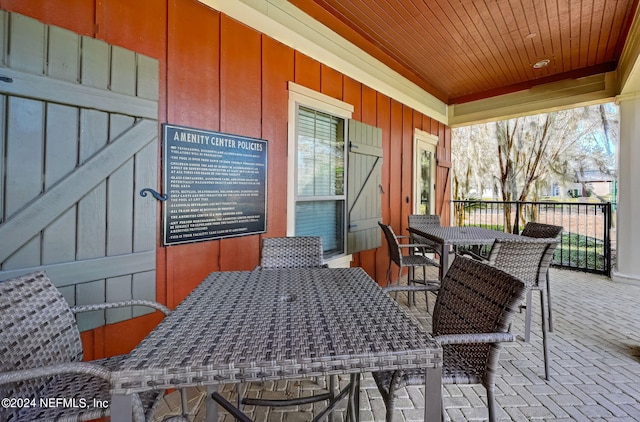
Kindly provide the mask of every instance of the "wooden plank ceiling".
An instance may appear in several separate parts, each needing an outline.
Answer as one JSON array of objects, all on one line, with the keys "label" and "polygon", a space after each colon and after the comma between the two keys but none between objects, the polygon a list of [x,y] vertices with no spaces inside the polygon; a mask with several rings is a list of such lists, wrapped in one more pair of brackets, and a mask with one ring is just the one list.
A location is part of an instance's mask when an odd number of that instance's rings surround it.
[{"label": "wooden plank ceiling", "polygon": [[[368,0],[288,0],[293,4],[382,61],[447,104],[458,104],[525,89],[539,84],[597,74],[616,69],[638,0]],[[549,64],[538,69],[533,65],[540,62]]]}]

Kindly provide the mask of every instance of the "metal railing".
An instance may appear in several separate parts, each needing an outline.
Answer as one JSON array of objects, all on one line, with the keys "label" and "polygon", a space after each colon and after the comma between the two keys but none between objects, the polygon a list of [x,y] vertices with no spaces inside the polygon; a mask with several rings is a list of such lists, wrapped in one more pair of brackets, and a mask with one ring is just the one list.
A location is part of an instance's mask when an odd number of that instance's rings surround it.
[{"label": "metal railing", "polygon": [[480,226],[519,234],[527,221],[533,221],[561,226],[564,228],[561,238],[561,242],[555,252],[553,264],[562,267],[603,274],[610,276],[612,264],[611,237],[612,217],[612,203],[551,202],[487,201],[453,201],[453,224],[460,226]]}]

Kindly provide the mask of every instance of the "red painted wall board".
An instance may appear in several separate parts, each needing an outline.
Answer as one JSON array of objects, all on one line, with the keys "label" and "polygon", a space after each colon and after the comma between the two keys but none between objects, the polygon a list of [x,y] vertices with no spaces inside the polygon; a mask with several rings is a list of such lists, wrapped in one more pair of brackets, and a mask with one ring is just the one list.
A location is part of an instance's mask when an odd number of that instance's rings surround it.
[{"label": "red painted wall board", "polygon": [[[377,126],[377,92],[364,84],[361,91],[361,121],[366,124],[374,126]],[[359,259],[360,265],[371,277],[376,277],[376,255],[375,250],[367,250],[359,253]]]},{"label": "red painted wall board", "polygon": [[361,115],[361,121],[366,124],[374,126],[377,126],[377,92],[371,88],[363,84],[361,95],[361,106],[362,110]]},{"label": "red painted wall board", "polygon": [[167,81],[168,117],[169,123],[216,131],[220,130],[220,52],[219,46],[220,14],[209,9],[200,3],[188,0],[179,0],[177,5],[171,8],[168,31],[170,35],[167,48]]},{"label": "red painted wall board", "polygon": [[179,303],[211,272],[219,270],[220,241],[207,241],[168,247],[167,260],[168,306],[173,309]]},{"label": "red painted wall board", "polygon": [[[167,64],[166,89],[166,101],[167,119],[169,123],[217,131],[220,129],[219,38],[220,14],[212,11],[199,3],[188,0],[177,0],[170,9],[168,23],[170,37],[167,43]],[[218,269],[219,241],[209,241],[193,245],[178,245],[161,249],[167,252],[157,259],[167,264],[164,279],[159,278],[157,287],[166,289],[167,303],[174,307],[210,272]]]},{"label": "red painted wall board", "polygon": [[401,235],[407,235],[408,219],[408,214],[412,213],[413,179],[413,135],[414,131],[413,114],[413,110],[403,105],[403,122],[402,145],[402,165],[401,170],[402,174],[401,179],[407,182],[401,184],[401,213],[402,217],[400,223],[401,231],[396,234]]},{"label": "red painted wall board", "polygon": [[390,139],[390,150],[388,155],[390,176],[389,197],[389,210],[390,208],[389,219],[383,223],[391,225],[398,235],[401,229],[402,206],[402,184],[397,182],[402,180],[402,162],[403,158],[402,154],[403,126],[403,105],[395,100],[391,100]]},{"label": "red painted wall board", "polygon": [[95,19],[95,0],[66,0],[64,4],[57,7],[52,7],[52,0],[0,0],[0,8],[7,11],[14,12],[29,16],[46,23],[67,29],[82,35],[94,36],[96,30]]},{"label": "red painted wall board", "polygon": [[359,82],[351,78],[345,76],[343,80],[343,101],[350,104],[354,106],[354,110],[353,112],[352,119],[359,121],[361,121],[362,113],[361,109],[362,89],[362,84]]},{"label": "red painted wall board", "polygon": [[152,314],[142,316],[118,323],[104,326],[104,357],[112,356],[129,353],[138,344],[143,340],[147,333],[157,326],[164,317],[162,312],[157,311]]},{"label": "red painted wall board", "polygon": [[286,235],[287,194],[288,158],[288,95],[287,82],[294,80],[294,50],[268,37],[263,37],[262,46],[262,137],[268,140],[268,189],[267,236],[274,237],[281,237]]},{"label": "red painted wall board", "polygon": [[[167,10],[166,3],[155,0],[109,0],[107,1],[96,1],[97,38],[102,39],[108,43],[133,49],[138,52],[157,59],[164,57],[167,41]],[[186,2],[191,0],[181,0]],[[185,21],[185,25],[190,25]],[[132,44],[136,48],[131,48]]]},{"label": "red painted wall board", "polygon": [[[220,72],[221,94],[220,98],[221,116],[220,124],[222,132],[257,138],[261,137],[262,86],[261,79],[261,35],[254,30],[224,15],[221,19],[221,32],[220,46],[221,61]],[[220,242],[220,267],[221,271],[238,270],[249,270],[255,268],[259,262],[260,237],[255,235],[226,239]]]},{"label": "red painted wall board", "polygon": [[302,53],[295,51],[295,83],[320,92],[321,88],[321,63]]},{"label": "red painted wall board", "polygon": [[[390,207],[390,187],[392,178],[390,174],[391,131],[391,102],[390,98],[377,92],[377,127],[381,128],[382,132],[383,163],[382,168],[382,181],[383,191],[381,200],[382,206],[382,222],[387,223],[390,219],[391,212]],[[383,284],[386,279],[386,273],[388,266],[388,249],[382,232],[380,232],[382,248],[376,249],[376,274],[375,279],[378,280],[379,284]]]},{"label": "red painted wall board", "polygon": [[[286,230],[286,162],[288,94],[286,84],[289,80],[354,105],[354,119],[376,124],[383,129],[383,221],[390,223],[399,234],[405,226],[410,204],[405,206],[404,196],[411,193],[413,128],[418,127],[437,135],[449,152],[451,129],[373,90],[321,63],[193,0],[155,1],[101,0],[34,0],[28,1],[0,0],[1,9],[19,12],[49,24],[61,26],[84,35],[92,35],[111,43],[158,59],[160,64],[159,121],[175,123],[267,139],[269,143],[268,235],[283,235]],[[157,298],[173,307],[183,298],[211,271],[233,269],[252,269],[259,260],[259,235],[169,247],[158,247]],[[109,342],[118,342],[119,337],[143,337],[152,325],[138,324],[134,320],[83,334],[83,340],[91,343],[91,354],[97,355],[116,352],[104,345]],[[372,253],[357,254],[355,265],[362,264],[383,283],[388,257],[385,246]],[[438,168],[438,203],[443,206],[443,223],[448,222],[448,194],[450,187],[445,183],[446,169]]]},{"label": "red painted wall board", "polygon": [[334,69],[325,65],[321,65],[321,92],[331,97],[338,99],[342,99],[343,93],[343,75]]}]

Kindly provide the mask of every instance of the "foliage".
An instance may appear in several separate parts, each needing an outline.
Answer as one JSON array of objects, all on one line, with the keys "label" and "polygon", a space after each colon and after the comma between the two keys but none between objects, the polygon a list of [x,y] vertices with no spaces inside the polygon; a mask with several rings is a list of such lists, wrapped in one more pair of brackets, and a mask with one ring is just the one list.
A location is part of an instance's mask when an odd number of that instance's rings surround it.
[{"label": "foliage", "polygon": [[618,134],[618,107],[611,103],[558,111],[545,114],[519,117],[507,120],[453,129],[452,155],[453,159],[453,197],[458,200],[469,199],[470,195],[481,195],[486,188],[491,190],[504,201],[536,201],[549,190],[553,182],[562,187],[562,195],[568,193],[567,186],[582,181],[584,194],[589,195],[583,176],[585,171],[596,170],[604,174],[612,174],[614,167],[614,157]]},{"label": "foliage", "polygon": [[[565,267],[581,268],[589,270],[601,270],[605,268],[604,258],[605,246],[602,240],[589,236],[568,232],[564,232],[560,237],[560,243],[554,253],[553,263]],[[481,227],[494,230],[504,231],[504,226],[500,225],[476,224],[472,224],[472,226]],[[481,247],[480,251],[474,250],[474,252],[482,255],[487,256],[491,246],[485,245]],[[466,249],[464,246],[459,248]]]}]

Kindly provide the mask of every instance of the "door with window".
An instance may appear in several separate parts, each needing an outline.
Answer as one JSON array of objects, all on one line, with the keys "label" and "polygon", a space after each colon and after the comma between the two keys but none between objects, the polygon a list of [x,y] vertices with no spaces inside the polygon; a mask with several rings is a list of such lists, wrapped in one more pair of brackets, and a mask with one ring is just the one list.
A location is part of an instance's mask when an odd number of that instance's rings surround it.
[{"label": "door with window", "polygon": [[416,214],[436,214],[435,199],[436,169],[436,150],[438,138],[433,135],[416,129],[414,136],[414,203],[413,212]]}]

